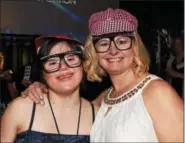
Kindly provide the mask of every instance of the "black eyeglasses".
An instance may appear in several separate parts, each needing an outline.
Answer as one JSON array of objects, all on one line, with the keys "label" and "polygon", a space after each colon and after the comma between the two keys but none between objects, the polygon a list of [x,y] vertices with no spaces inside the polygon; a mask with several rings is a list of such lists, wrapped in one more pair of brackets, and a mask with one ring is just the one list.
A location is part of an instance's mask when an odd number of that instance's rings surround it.
[{"label": "black eyeglasses", "polygon": [[82,55],[82,51],[70,51],[68,52],[62,53],[51,55],[46,56],[41,58],[40,60],[42,61],[44,70],[48,73],[52,73],[58,71],[60,69],[61,65],[61,61],[65,61],[64,62],[68,67],[72,68],[79,67],[81,65],[83,57]]},{"label": "black eyeglasses", "polygon": [[132,42],[132,36],[118,35],[109,35],[107,36],[101,37],[97,37],[93,38],[93,41],[95,49],[97,53],[102,53],[106,52],[110,49],[111,45],[111,43],[112,41],[115,45],[117,49],[122,50],[127,50],[131,48]]}]

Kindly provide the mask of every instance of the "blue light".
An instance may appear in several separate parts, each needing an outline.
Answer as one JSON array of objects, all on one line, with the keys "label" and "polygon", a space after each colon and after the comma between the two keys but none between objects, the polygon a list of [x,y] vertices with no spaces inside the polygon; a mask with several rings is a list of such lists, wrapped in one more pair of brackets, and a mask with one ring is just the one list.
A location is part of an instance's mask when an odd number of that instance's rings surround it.
[{"label": "blue light", "polygon": [[85,24],[86,23],[81,17],[73,13],[68,9],[66,8],[61,4],[57,3],[53,1],[51,2],[50,3],[55,6],[61,10],[62,10],[74,20],[80,22],[78,23]]}]

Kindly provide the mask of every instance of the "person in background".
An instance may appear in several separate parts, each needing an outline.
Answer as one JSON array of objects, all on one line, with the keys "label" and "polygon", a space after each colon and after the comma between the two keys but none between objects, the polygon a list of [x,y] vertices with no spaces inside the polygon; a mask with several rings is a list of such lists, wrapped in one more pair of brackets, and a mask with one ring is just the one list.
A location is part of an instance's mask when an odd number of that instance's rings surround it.
[{"label": "person in background", "polygon": [[[91,142],[183,142],[183,102],[174,89],[169,84],[159,77],[148,72],[150,61],[149,55],[139,34],[137,29],[138,27],[138,22],[137,18],[125,10],[108,8],[107,10],[98,12],[92,14],[89,20],[89,29],[90,33],[85,44],[84,51],[86,59],[84,63],[84,68],[87,73],[87,79],[91,81],[102,81],[102,77],[108,75],[112,83],[111,87],[104,91],[99,96],[97,104],[101,102],[101,106],[98,112],[90,134],[90,138]],[[33,84],[21,94],[23,97],[27,96],[38,103],[39,96],[43,96],[43,93],[47,93],[47,88],[38,82]]]},{"label": "person in background", "polygon": [[0,52],[0,79],[1,95],[1,103],[5,104],[6,107],[7,105],[10,101],[16,97],[14,93],[15,91],[15,86],[12,81],[12,79],[13,71],[9,69],[7,69],[9,70],[5,69],[4,64],[5,57],[3,56],[5,56],[3,52]]},{"label": "person in background", "polygon": [[184,43],[183,38],[179,36],[180,37],[174,37],[172,45],[172,55],[168,61],[167,64],[167,72],[170,77],[170,80],[171,84],[176,90],[181,97],[181,98],[185,99],[183,98],[184,92],[183,94],[184,82]]},{"label": "person in background", "polygon": [[37,38],[36,40],[38,51],[38,59],[37,63],[41,70],[40,74],[42,83],[48,88],[48,93],[46,98],[44,98],[45,105],[43,106],[37,105],[27,98],[28,99],[19,97],[9,104],[2,117],[1,124],[1,142],[29,143],[43,142],[43,143],[47,142],[60,143],[58,142],[71,143],[88,143],[90,131],[95,117],[95,113],[98,109],[98,107],[94,107],[90,102],[80,96],[80,85],[82,81],[83,75],[83,68],[82,64],[84,59],[83,52],[83,48],[82,43],[66,35],[57,35],[55,36],[42,36]]},{"label": "person in background", "polygon": [[15,85],[16,91],[15,93],[17,96],[21,94],[21,92],[25,90],[30,84],[36,81],[39,81],[40,79],[38,72],[39,69],[38,69],[36,61],[32,58],[27,64],[21,67],[18,71],[14,73],[12,77],[12,81]]}]

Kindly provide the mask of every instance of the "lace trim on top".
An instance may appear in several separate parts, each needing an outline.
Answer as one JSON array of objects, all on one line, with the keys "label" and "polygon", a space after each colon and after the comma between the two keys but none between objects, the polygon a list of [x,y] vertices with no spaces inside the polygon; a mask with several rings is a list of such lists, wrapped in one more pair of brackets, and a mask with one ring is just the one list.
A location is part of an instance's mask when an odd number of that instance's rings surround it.
[{"label": "lace trim on top", "polygon": [[113,105],[124,101],[130,98],[136,94],[141,88],[142,90],[142,88],[145,84],[145,83],[151,79],[151,78],[152,77],[149,76],[145,77],[145,79],[139,83],[136,87],[132,89],[128,92],[124,94],[123,94],[117,98],[114,98],[110,99],[109,95],[110,97],[110,91],[106,97],[105,95],[104,102],[105,104],[109,105]]}]

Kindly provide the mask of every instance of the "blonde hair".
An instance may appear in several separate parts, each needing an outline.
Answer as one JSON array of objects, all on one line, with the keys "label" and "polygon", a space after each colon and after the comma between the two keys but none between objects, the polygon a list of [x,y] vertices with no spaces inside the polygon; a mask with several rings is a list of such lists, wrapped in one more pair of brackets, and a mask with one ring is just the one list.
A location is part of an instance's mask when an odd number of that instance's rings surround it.
[{"label": "blonde hair", "polygon": [[[87,38],[86,44],[85,44],[84,48],[84,52],[86,59],[87,60],[83,63],[84,69],[87,74],[87,78],[88,80],[93,82],[96,81],[101,82],[102,80],[102,76],[104,76],[107,74],[105,70],[100,67],[97,56],[92,40],[92,36],[90,34]],[[140,76],[147,72],[149,70],[150,58],[148,52],[145,47],[137,31],[133,32],[134,36],[134,39],[132,43],[132,47],[134,52],[134,62],[133,71],[135,75],[139,77]]]}]

